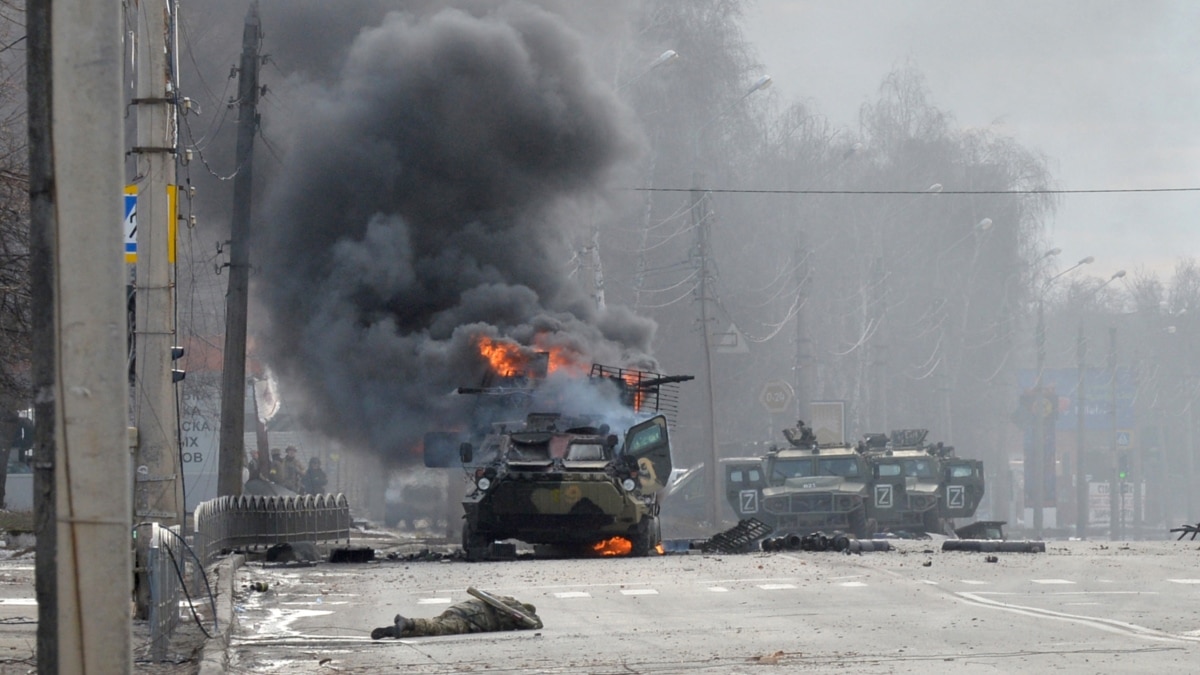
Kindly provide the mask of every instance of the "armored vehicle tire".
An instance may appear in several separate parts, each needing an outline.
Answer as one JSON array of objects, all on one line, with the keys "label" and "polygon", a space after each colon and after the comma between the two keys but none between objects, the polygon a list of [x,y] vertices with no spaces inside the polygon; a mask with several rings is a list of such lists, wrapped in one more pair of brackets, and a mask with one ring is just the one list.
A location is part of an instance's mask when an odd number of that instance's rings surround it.
[{"label": "armored vehicle tire", "polygon": [[482,535],[477,532],[475,526],[469,521],[465,521],[462,531],[462,546],[465,557],[467,561],[473,561],[486,560],[489,556],[489,551],[491,543],[491,538],[486,535]]},{"label": "armored vehicle tire", "polygon": [[943,534],[942,526],[940,517],[936,508],[925,511],[922,515],[923,529],[928,534]]},{"label": "armored vehicle tire", "polygon": [[873,533],[868,531],[866,515],[865,510],[861,507],[852,511],[848,515],[849,529],[851,534],[860,539],[870,538]]},{"label": "armored vehicle tire", "polygon": [[634,538],[631,555],[638,557],[648,556],[661,542],[661,532],[658,517],[654,516],[645,516],[639,524],[638,530]]}]

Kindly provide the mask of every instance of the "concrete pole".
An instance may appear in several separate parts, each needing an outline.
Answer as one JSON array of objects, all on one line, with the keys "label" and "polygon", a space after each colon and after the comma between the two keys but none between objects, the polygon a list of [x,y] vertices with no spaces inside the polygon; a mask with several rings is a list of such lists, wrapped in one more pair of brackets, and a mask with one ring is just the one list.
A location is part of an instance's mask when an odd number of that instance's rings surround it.
[{"label": "concrete pole", "polygon": [[1076,536],[1080,539],[1086,539],[1088,520],[1088,482],[1086,477],[1084,456],[1085,452],[1086,358],[1086,341],[1082,317],[1079,323],[1077,342],[1078,378],[1076,401],[1077,413],[1076,456],[1075,470],[1076,478]]},{"label": "concrete pole", "polygon": [[700,329],[703,345],[707,428],[705,436],[708,448],[709,484],[709,516],[712,528],[719,528],[721,523],[722,503],[722,479],[718,443],[716,435],[715,401],[711,342],[708,311],[709,293],[708,237],[709,233],[708,221],[703,193],[699,188],[700,176],[696,173],[693,178],[693,189],[691,193],[691,206],[693,223],[697,232],[700,277],[698,289],[698,297],[700,308]]},{"label": "concrete pole", "polygon": [[131,149],[136,160],[138,258],[136,272],[134,419],[138,434],[136,458],[134,508],[135,524],[156,522],[168,527],[183,523],[183,488],[178,439],[178,409],[172,373],[172,348],[176,342],[174,290],[175,178],[177,138],[175,94],[168,57],[174,48],[168,39],[173,26],[172,5],[165,0],[137,0],[137,77],[135,105],[137,126],[136,145]]},{"label": "concrete pole", "polygon": [[245,375],[249,266],[249,240],[250,230],[253,145],[258,126],[257,102],[259,94],[258,79],[261,32],[256,2],[252,2],[245,19],[238,91],[238,131],[236,149],[238,172],[235,178],[233,212],[231,224],[229,276],[226,304],[226,319],[219,444],[218,495],[241,495],[243,474],[246,379]]},{"label": "concrete pole", "polygon": [[129,533],[131,513],[126,308],[121,199],[123,188],[122,4],[114,0],[58,0],[28,3],[28,86],[30,137],[31,254],[34,326],[33,377],[36,390],[35,473],[36,485],[38,637],[38,673],[131,673],[131,602],[133,572]]},{"label": "concrete pole", "polygon": [[1033,516],[1034,538],[1041,539],[1043,528],[1043,509],[1045,498],[1045,446],[1046,424],[1048,413],[1045,409],[1046,398],[1043,392],[1044,385],[1043,377],[1045,354],[1045,338],[1044,299],[1039,297],[1037,307],[1036,346],[1036,368],[1034,388],[1034,430],[1032,460],[1032,470],[1025,473],[1034,480],[1033,491]]},{"label": "concrete pole", "polygon": [[[804,420],[811,425],[811,402],[815,396],[813,384],[815,380],[814,361],[812,354],[812,342],[808,329],[806,306],[808,297],[809,276],[811,268],[808,263],[807,238],[801,229],[797,235],[797,247],[795,253],[795,269],[798,298],[796,317],[796,360],[794,377],[798,419]],[[772,429],[771,434],[773,438],[777,430]]]},{"label": "concrete pole", "polygon": [[1116,443],[1117,428],[1116,365],[1116,327],[1109,327],[1109,342],[1108,369],[1110,392],[1110,459],[1110,539],[1116,541],[1122,536],[1123,524],[1123,516],[1121,492],[1122,485],[1117,476],[1118,449]]}]

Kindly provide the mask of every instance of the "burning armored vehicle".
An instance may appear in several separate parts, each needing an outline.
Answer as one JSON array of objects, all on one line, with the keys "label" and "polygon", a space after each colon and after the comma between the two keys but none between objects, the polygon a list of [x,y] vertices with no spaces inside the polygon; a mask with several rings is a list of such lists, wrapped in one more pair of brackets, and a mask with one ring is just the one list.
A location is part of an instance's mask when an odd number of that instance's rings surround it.
[{"label": "burning armored vehicle", "polygon": [[658,494],[671,470],[669,436],[665,416],[658,415],[629,427],[622,440],[605,425],[583,417],[565,417],[556,413],[530,413],[523,425],[502,425],[484,439],[477,452],[468,442],[462,449],[464,466],[475,464],[474,485],[464,500],[463,548],[468,559],[486,558],[493,541],[511,539],[586,552],[647,555],[660,544]]},{"label": "burning armored vehicle", "polygon": [[[431,434],[425,438],[426,464],[433,466],[430,455],[444,455],[452,437],[458,444],[458,461],[466,471],[470,486],[464,499],[463,550],[469,561],[492,557],[494,542],[511,539],[535,545],[551,546],[572,554],[647,555],[660,545],[659,496],[672,471],[669,427],[677,399],[674,386],[692,376],[668,376],[640,370],[615,368],[596,364],[587,377],[571,383],[572,393],[557,392],[542,375],[485,387],[459,390],[479,397],[475,420],[487,420],[487,433]],[[578,394],[580,386],[592,390],[586,397]],[[588,406],[606,409],[602,412],[586,412]]]}]

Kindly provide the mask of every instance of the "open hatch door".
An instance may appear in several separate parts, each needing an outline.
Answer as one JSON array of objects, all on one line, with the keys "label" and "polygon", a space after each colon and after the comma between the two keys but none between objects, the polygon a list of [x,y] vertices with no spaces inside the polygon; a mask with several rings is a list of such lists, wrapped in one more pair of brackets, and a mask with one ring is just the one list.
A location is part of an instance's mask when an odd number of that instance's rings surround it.
[{"label": "open hatch door", "polygon": [[664,415],[657,415],[632,427],[626,433],[624,448],[624,454],[635,461],[639,469],[640,492],[649,494],[658,492],[663,489],[670,477],[672,466],[667,421]]}]

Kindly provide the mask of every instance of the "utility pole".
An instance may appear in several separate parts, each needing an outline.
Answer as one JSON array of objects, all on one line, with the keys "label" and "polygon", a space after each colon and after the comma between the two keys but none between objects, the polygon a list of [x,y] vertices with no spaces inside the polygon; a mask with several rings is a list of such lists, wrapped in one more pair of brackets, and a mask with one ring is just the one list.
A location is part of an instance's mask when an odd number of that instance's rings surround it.
[{"label": "utility pole", "polygon": [[[239,74],[238,98],[237,173],[234,184],[234,200],[231,224],[229,275],[226,305],[226,319],[219,444],[218,495],[240,495],[242,491],[246,381],[245,377],[249,265],[248,241],[250,229],[253,145],[258,125],[257,103],[259,94],[258,78],[260,61],[259,50],[261,31],[256,2],[252,2],[245,20]],[[268,467],[270,456],[258,460],[259,467]]]},{"label": "utility pole", "polygon": [[1110,486],[1110,538],[1115,541],[1121,538],[1123,531],[1123,501],[1121,493],[1122,483],[1118,478],[1117,415],[1116,376],[1117,355],[1116,348],[1116,327],[1109,327],[1109,343],[1108,368],[1110,395],[1110,432],[1111,454],[1110,465],[1111,469]]},{"label": "utility pole", "polygon": [[811,403],[813,396],[814,363],[812,353],[812,341],[808,331],[805,308],[809,281],[810,268],[808,261],[807,239],[803,229],[797,232],[797,248],[795,254],[795,268],[797,293],[796,334],[795,392],[797,401],[798,420],[806,420],[811,426]]},{"label": "utility pole", "polygon": [[1036,369],[1034,389],[1034,431],[1032,461],[1033,469],[1025,474],[1034,481],[1032,494],[1034,502],[1033,509],[1034,538],[1041,539],[1043,529],[1043,508],[1045,500],[1045,446],[1046,422],[1050,412],[1046,409],[1047,399],[1044,393],[1043,375],[1045,356],[1045,335],[1044,300],[1039,296],[1037,307],[1037,321],[1035,338],[1036,344]]},{"label": "utility pole", "polygon": [[[876,403],[876,413],[873,418],[873,422],[878,425],[877,431],[884,434],[890,433],[888,415],[888,408],[887,347],[886,333],[883,323],[886,319],[887,301],[884,286],[884,260],[881,254],[875,258],[872,265],[870,282],[869,303],[875,307],[873,314],[876,318],[875,334],[871,341],[873,355],[874,385],[874,399]],[[878,243],[877,249],[882,251],[882,243]]]},{"label": "utility pole", "polygon": [[123,124],[121,4],[115,0],[60,0],[28,3],[27,11],[28,85],[32,311],[32,378],[35,391],[34,501],[36,537],[37,673],[131,673],[131,603],[133,572],[129,530],[131,513],[125,269],[122,252]]},{"label": "utility pole", "polygon": [[1088,510],[1088,483],[1084,458],[1085,452],[1086,360],[1086,340],[1082,316],[1079,323],[1076,348],[1077,354],[1078,377],[1076,401],[1077,415],[1076,454],[1075,470],[1076,478],[1076,536],[1080,539],[1086,539],[1089,515]]},{"label": "utility pole", "polygon": [[[137,1],[137,39],[136,108],[137,138],[131,154],[136,158],[138,253],[135,275],[135,346],[134,419],[137,430],[134,512],[136,526],[156,522],[168,527],[182,524],[184,518],[183,483],[178,443],[178,411],[172,365],[173,348],[176,340],[174,299],[175,169],[177,138],[176,115],[177,94],[172,80],[174,45],[169,37],[174,28],[173,5],[167,2]],[[138,587],[146,589],[142,599],[148,601],[148,583]]]},{"label": "utility pole", "polygon": [[709,452],[708,463],[711,468],[709,472],[710,486],[709,515],[712,527],[719,527],[721,522],[721,487],[722,479],[718,444],[716,434],[714,382],[708,307],[710,289],[709,242],[710,228],[704,192],[699,188],[701,176],[697,173],[693,177],[693,188],[691,192],[691,205],[692,221],[697,233],[697,251],[699,270],[698,299],[700,306],[700,329],[703,345],[707,427],[706,439]]}]

